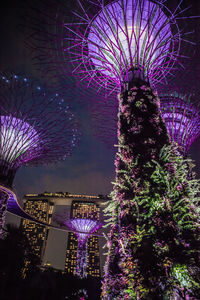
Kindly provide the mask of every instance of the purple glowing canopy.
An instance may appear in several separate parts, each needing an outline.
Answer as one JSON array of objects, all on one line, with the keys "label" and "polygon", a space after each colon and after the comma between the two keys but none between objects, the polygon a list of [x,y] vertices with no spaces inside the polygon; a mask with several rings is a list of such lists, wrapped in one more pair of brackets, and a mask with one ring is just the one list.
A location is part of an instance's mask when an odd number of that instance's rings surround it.
[{"label": "purple glowing canopy", "polygon": [[88,43],[89,55],[97,70],[110,78],[118,77],[119,82],[123,80],[128,66],[133,66],[137,68],[143,68],[145,73],[147,74],[159,66],[163,61],[166,55],[162,55],[170,50],[171,32],[170,25],[163,11],[155,3],[148,1],[137,1],[126,0],[122,1],[117,1],[107,5],[94,19],[90,26],[88,37]]},{"label": "purple glowing canopy", "polygon": [[21,165],[26,164],[36,165],[54,162],[65,159],[72,151],[78,140],[79,136],[76,122],[73,113],[71,113],[69,107],[65,102],[63,97],[58,94],[54,95],[35,83],[30,81],[26,77],[10,74],[0,74],[0,143],[1,147],[0,156],[0,169],[1,183],[6,182],[8,177],[13,177],[11,173],[14,173]]},{"label": "purple glowing canopy", "polygon": [[35,129],[27,123],[22,120],[19,119],[11,116],[0,116],[0,122],[1,126],[0,130],[1,142],[1,158],[11,163],[16,160],[19,156],[24,154],[27,150],[27,149],[32,150],[37,146],[39,139],[39,137]]},{"label": "purple glowing canopy", "polygon": [[90,234],[91,234],[98,230],[101,226],[97,221],[90,219],[79,218],[75,218],[73,219],[69,219],[71,220],[67,223],[70,228],[76,231],[76,234],[78,238],[79,242],[83,243],[86,242],[86,241]]},{"label": "purple glowing canopy", "polygon": [[200,116],[199,107],[196,107],[194,104],[190,103],[190,96],[183,95],[176,93],[166,95],[160,95],[161,101],[161,113],[164,119],[169,133],[172,141],[178,144],[180,150],[185,154],[187,153],[191,145],[198,137],[200,133]]},{"label": "purple glowing canopy", "polygon": [[179,54],[180,44],[180,32],[176,20],[176,16],[180,13],[177,8],[174,14],[170,12],[168,8],[164,6],[163,1],[135,0],[123,0],[113,1],[106,6],[102,0],[88,1],[98,8],[98,11],[92,18],[84,7],[83,3],[79,2],[82,13],[82,15],[76,13],[80,20],[75,23],[64,23],[67,29],[66,38],[70,45],[65,47],[64,51],[71,53],[72,60],[75,64],[74,73],[80,73],[83,79],[88,79],[90,83],[93,79],[101,87],[113,91],[118,90],[122,83],[126,78],[127,73],[130,68],[139,69],[143,72],[145,78],[150,80],[153,83],[160,82],[172,68]]},{"label": "purple glowing canopy", "polygon": [[96,231],[101,227],[101,225],[98,221],[88,218],[72,218],[64,223],[72,230],[74,230],[78,240],[77,255],[76,274],[82,278],[87,277],[87,241],[90,235]]}]

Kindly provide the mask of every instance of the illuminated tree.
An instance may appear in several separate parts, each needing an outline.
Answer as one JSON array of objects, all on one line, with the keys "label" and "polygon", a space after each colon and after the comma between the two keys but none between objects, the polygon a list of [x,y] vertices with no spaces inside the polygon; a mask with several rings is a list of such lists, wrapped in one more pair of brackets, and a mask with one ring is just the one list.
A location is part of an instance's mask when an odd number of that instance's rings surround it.
[{"label": "illuminated tree", "polygon": [[66,223],[70,229],[75,230],[76,235],[78,240],[77,254],[76,273],[78,276],[82,278],[87,277],[87,242],[90,235],[96,231],[101,227],[100,223],[95,220],[89,219],[85,219],[73,218],[75,219],[70,219],[70,221]]},{"label": "illuminated tree", "polygon": [[108,239],[108,253],[102,295],[103,299],[171,299],[191,297],[196,297],[199,292],[199,222],[197,205],[199,188],[196,181],[188,179],[187,163],[183,159],[175,148],[170,148],[170,138],[160,112],[160,101],[155,92],[150,89],[166,81],[167,76],[173,72],[182,56],[180,51],[181,43],[186,42],[186,36],[179,30],[176,19],[181,19],[180,3],[173,13],[164,5],[164,1],[136,0],[100,1],[78,1],[79,11],[74,14],[76,20],[72,22],[63,21],[58,24],[62,32],[61,41],[59,50],[68,63],[71,56],[71,62],[74,66],[73,73],[97,90],[105,90],[108,95],[120,91],[118,107],[118,150],[115,161],[116,175],[112,196],[107,209],[111,229]]},{"label": "illuminated tree", "polygon": [[56,162],[63,160],[71,153],[78,140],[78,135],[77,126],[73,115],[65,103],[63,98],[57,94],[55,95],[50,94],[41,87],[31,82],[27,78],[14,75],[8,75],[1,74],[0,81],[1,81],[0,92],[0,133],[1,137],[0,166],[0,182],[1,186],[0,209],[0,225],[1,235],[5,221],[5,215],[8,199],[10,199],[9,207],[13,208],[12,212],[18,208],[10,192],[16,171],[23,165],[38,165]]},{"label": "illuminated tree", "polygon": [[169,95],[160,95],[161,103],[161,112],[170,136],[171,137],[171,141],[177,144],[179,149],[180,153],[186,155],[191,145],[198,137],[200,133],[200,120],[199,109],[195,105],[190,102],[190,96],[183,95],[174,93]]}]

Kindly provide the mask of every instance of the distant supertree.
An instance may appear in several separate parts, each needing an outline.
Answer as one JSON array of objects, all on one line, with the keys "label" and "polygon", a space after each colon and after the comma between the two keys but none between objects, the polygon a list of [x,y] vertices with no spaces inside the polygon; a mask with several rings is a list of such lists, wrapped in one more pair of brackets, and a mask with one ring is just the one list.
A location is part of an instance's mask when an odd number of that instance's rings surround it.
[{"label": "distant supertree", "polygon": [[[170,138],[171,142],[174,142],[178,146],[180,153],[185,156],[188,152],[192,143],[199,137],[200,131],[200,115],[199,106],[194,103],[190,99],[195,96],[189,95],[189,96],[178,93],[173,92],[168,94],[160,94],[159,97],[161,100],[160,107],[160,111],[163,118],[165,122]],[[104,99],[100,98],[92,103],[91,104],[91,108],[92,128],[95,135],[110,148],[117,144],[117,119],[118,107],[117,103],[108,99]]]},{"label": "distant supertree", "polygon": [[188,40],[177,24],[177,19],[181,19],[181,2],[172,14],[162,1],[136,0],[100,1],[82,1],[78,0],[79,10],[74,14],[76,21],[62,21],[56,29],[62,31],[61,41],[59,51],[66,60],[71,62],[74,67],[73,73],[81,79],[85,80],[97,90],[103,89],[109,94],[120,91],[118,115],[118,150],[115,161],[116,171],[116,178],[112,195],[107,210],[110,219],[109,223],[111,230],[108,239],[108,251],[102,295],[103,299],[174,299],[188,295],[192,297],[196,296],[199,291],[199,221],[197,211],[198,193],[199,189],[196,182],[188,180],[186,164],[176,150],[170,147],[170,139],[159,109],[160,100],[151,88],[165,81],[167,76],[174,72],[182,58],[181,44]]},{"label": "distant supertree", "polygon": [[[17,170],[23,165],[38,165],[57,162],[65,159],[72,151],[78,140],[78,131],[74,116],[70,111],[63,98],[57,94],[53,95],[44,90],[42,87],[30,81],[25,77],[9,74],[1,74],[0,79],[1,83],[0,88],[0,128],[1,140],[0,163],[0,184],[5,187],[12,188],[14,177]],[[6,208],[8,198],[6,193],[1,188],[0,219],[0,226],[1,234],[4,226]]]},{"label": "distant supertree", "polygon": [[190,102],[191,96],[181,95],[182,94],[171,93],[173,94],[160,95],[161,103],[161,113],[166,124],[169,134],[171,138],[171,141],[177,144],[180,152],[184,155],[186,155],[191,145],[198,137],[200,133],[200,113],[199,108]]},{"label": "distant supertree", "polygon": [[97,230],[101,228],[101,225],[97,220],[87,219],[74,218],[69,220],[66,224],[71,230],[75,230],[76,235],[78,240],[77,254],[76,275],[82,278],[87,277],[87,243],[88,239],[92,233],[96,232]]}]

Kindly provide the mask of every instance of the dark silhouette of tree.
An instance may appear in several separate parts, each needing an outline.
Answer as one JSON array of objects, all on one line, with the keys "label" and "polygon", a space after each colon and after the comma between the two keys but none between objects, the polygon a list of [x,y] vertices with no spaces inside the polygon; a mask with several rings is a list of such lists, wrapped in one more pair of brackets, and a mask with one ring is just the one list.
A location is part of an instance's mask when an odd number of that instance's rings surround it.
[{"label": "dark silhouette of tree", "polygon": [[35,273],[31,279],[27,280],[23,288],[20,292],[22,296],[26,299],[33,300],[42,300],[51,299],[62,300],[66,299],[75,300],[83,299],[96,300],[100,299],[101,288],[101,283],[100,279],[95,279],[91,277],[82,279],[76,276],[66,274],[61,271],[56,271],[50,267],[49,269]]},{"label": "dark silhouette of tree", "polygon": [[24,234],[22,230],[12,225],[7,225],[7,231],[6,235],[4,239],[0,239],[0,299],[17,299],[17,291],[19,290],[23,280],[24,272],[25,265],[28,260],[29,263],[29,268],[26,274],[27,278],[31,278],[36,271],[38,270],[39,260],[32,252],[27,238]]},{"label": "dark silhouette of tree", "polygon": [[100,299],[100,292],[101,283],[100,279],[96,279],[89,277],[85,279],[81,279],[76,276],[66,274],[61,271],[54,270],[53,268],[49,268],[42,270],[39,268],[40,262],[38,257],[32,253],[32,249],[22,229],[9,225],[7,227],[7,233],[4,239],[0,240],[0,299],[3,300],[36,300],[52,300],[50,299],[63,300],[69,299],[78,300],[83,299],[96,300]]}]

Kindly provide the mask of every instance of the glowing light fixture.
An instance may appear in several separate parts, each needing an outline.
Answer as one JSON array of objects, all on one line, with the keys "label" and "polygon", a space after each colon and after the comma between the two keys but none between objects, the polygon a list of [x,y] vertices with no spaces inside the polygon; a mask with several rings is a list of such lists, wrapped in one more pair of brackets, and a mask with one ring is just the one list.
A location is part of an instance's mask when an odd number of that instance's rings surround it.
[{"label": "glowing light fixture", "polygon": [[101,227],[100,223],[94,220],[90,219],[83,219],[75,218],[70,220],[67,224],[71,229],[75,231],[78,241],[77,257],[76,272],[77,275],[82,278],[87,277],[87,241],[90,235],[96,231]]}]

